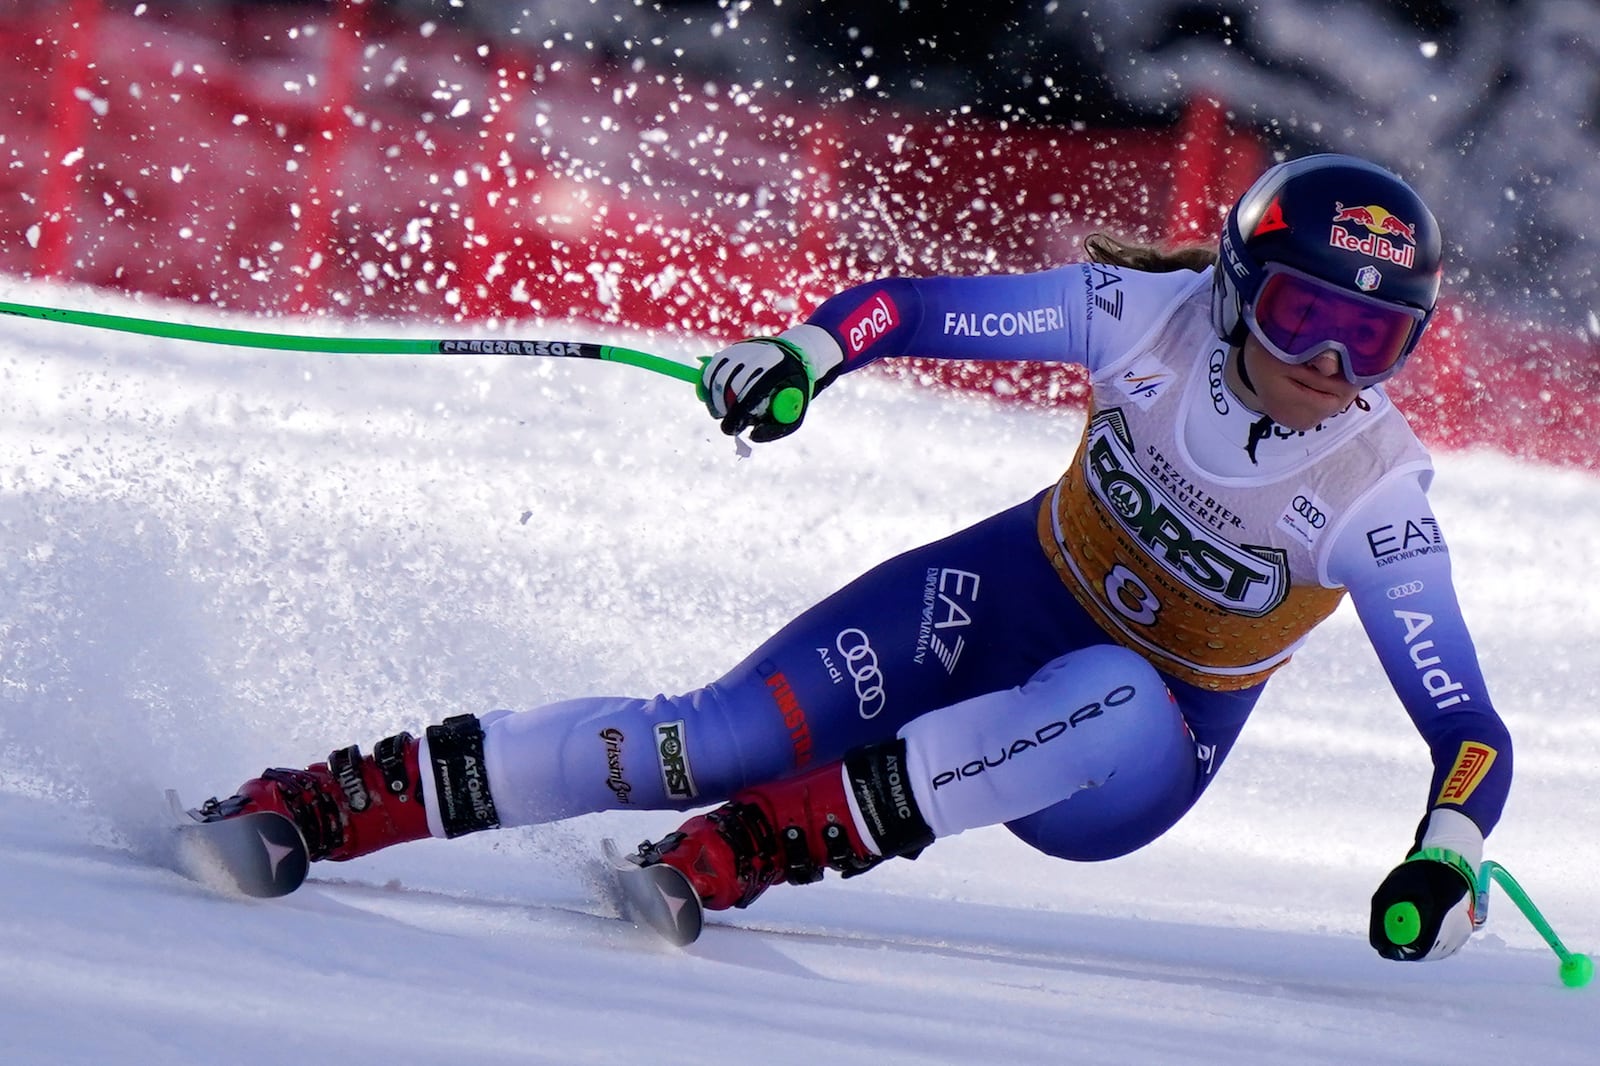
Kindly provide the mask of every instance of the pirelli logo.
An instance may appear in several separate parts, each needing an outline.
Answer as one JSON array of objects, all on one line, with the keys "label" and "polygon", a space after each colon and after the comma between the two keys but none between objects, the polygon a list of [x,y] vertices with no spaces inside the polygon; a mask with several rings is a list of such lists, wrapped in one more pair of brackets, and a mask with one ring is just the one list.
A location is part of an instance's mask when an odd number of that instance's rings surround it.
[{"label": "pirelli logo", "polygon": [[1467,801],[1490,770],[1497,756],[1496,749],[1480,743],[1468,741],[1462,744],[1453,767],[1446,779],[1435,805],[1451,804],[1460,805]]}]

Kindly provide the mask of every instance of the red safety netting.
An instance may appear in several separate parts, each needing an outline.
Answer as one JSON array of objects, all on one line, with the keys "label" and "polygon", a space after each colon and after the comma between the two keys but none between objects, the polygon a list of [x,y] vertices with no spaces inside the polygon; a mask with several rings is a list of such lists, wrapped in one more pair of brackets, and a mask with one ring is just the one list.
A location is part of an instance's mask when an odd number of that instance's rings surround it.
[{"label": "red safety netting", "polygon": [[[889,272],[928,274],[1038,269],[1078,258],[1081,236],[1101,227],[1152,240],[1203,239],[1268,158],[1255,138],[1230,126],[1219,104],[1198,100],[1179,125],[1158,130],[1047,130],[803,102],[767,87],[699,84],[555,40],[515,49],[377,15],[351,0],[320,9],[251,4],[156,14],[80,0],[48,13],[18,2],[0,7],[0,36],[16,76],[0,90],[0,270],[195,302],[254,315],[321,315],[427,323],[568,319],[721,340],[785,327],[844,285]],[[1445,305],[1422,351],[1391,390],[1427,439],[1446,446],[1486,445],[1542,460],[1593,467],[1597,432],[1586,408],[1596,385],[1594,345],[1574,335],[1513,322],[1461,302]],[[1082,378],[1070,369],[1023,365],[911,364],[893,371],[1031,403],[1081,400]]]}]

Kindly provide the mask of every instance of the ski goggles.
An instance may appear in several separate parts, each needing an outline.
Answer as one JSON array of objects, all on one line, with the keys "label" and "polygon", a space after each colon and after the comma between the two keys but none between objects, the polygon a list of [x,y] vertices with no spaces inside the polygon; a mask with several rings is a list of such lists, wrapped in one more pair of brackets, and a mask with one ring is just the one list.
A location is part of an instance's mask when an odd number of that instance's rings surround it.
[{"label": "ski goggles", "polygon": [[1413,348],[1426,320],[1426,312],[1344,289],[1288,267],[1275,264],[1266,267],[1266,275],[1253,303],[1245,309],[1247,326],[1266,349],[1279,360],[1294,365],[1305,364],[1326,350],[1338,352],[1343,376],[1348,382],[1363,388],[1384,381],[1398,371]]}]

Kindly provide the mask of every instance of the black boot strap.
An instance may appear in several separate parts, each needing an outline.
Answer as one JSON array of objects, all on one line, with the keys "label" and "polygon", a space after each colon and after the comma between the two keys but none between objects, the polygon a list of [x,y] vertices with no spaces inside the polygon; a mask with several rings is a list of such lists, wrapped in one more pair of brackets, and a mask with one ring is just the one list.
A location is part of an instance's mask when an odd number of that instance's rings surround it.
[{"label": "black boot strap", "polygon": [[410,732],[403,732],[379,741],[374,748],[373,758],[381,773],[386,791],[391,795],[406,795],[416,786],[407,772],[405,758],[415,741]]},{"label": "black boot strap", "polygon": [[328,767],[343,794],[349,810],[354,813],[364,813],[372,804],[372,797],[365,784],[362,765],[363,757],[358,746],[352,745],[346,748],[334,751],[328,757]]},{"label": "black boot strap", "polygon": [[438,813],[447,838],[498,827],[500,823],[484,765],[484,736],[476,715],[464,714],[445,719],[442,724],[428,727],[426,735],[438,803]]}]

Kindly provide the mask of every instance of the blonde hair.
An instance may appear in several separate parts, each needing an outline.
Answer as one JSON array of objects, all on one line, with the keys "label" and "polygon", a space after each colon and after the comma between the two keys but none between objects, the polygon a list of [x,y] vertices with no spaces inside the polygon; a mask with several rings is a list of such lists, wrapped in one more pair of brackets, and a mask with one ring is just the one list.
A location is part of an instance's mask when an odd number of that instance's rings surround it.
[{"label": "blonde hair", "polygon": [[1203,272],[1215,264],[1218,257],[1216,246],[1209,244],[1190,244],[1164,248],[1159,246],[1129,241],[1104,232],[1093,232],[1083,239],[1083,248],[1091,262],[1151,272],[1170,272],[1181,269]]}]

